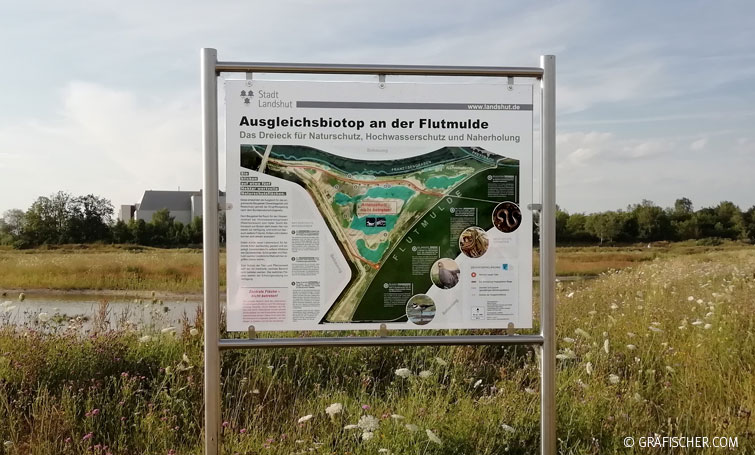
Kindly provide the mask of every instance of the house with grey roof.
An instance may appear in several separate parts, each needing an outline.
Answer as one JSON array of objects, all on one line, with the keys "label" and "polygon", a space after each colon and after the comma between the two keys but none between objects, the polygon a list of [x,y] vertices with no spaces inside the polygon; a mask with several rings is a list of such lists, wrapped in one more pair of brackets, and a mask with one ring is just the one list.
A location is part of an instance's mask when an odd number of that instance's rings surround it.
[{"label": "house with grey roof", "polygon": [[[202,216],[202,191],[173,191],[149,190],[145,191],[140,203],[132,205],[122,205],[119,215],[120,219],[127,222],[131,219],[142,220],[149,223],[156,212],[167,208],[174,220],[186,224],[190,223],[195,216]],[[225,204],[225,193],[221,191],[219,194],[219,203]]]}]

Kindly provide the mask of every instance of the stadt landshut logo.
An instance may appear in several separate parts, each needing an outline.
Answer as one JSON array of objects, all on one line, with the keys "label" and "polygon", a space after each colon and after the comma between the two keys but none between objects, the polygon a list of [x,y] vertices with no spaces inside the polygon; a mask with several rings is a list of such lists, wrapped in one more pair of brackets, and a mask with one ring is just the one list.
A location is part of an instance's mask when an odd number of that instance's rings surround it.
[{"label": "stadt landshut logo", "polygon": [[242,99],[243,97],[243,101],[245,105],[250,105],[251,101],[252,97],[253,99],[254,93],[251,89],[247,91],[241,89],[240,95]]}]

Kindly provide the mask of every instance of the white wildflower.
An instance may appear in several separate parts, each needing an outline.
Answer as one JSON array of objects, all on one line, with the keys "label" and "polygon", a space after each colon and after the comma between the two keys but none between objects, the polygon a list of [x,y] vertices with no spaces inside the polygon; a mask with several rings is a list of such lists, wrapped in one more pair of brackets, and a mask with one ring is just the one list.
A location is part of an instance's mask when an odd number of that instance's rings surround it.
[{"label": "white wildflower", "polygon": [[515,433],[515,429],[512,427],[504,423],[500,426],[504,429],[504,431],[511,433]]},{"label": "white wildflower", "polygon": [[361,437],[363,441],[367,441],[373,438],[375,433],[366,431],[367,432],[363,432]]},{"label": "white wildflower", "polygon": [[482,383],[483,382],[482,379],[479,379],[474,383],[473,388],[475,388],[479,387]]},{"label": "white wildflower", "polygon": [[619,308],[617,304],[616,303],[612,303],[610,307],[613,310],[615,310]]},{"label": "white wildflower", "polygon": [[176,328],[172,326],[168,326],[170,327],[163,328],[160,332],[164,334],[168,333],[172,333],[176,331]]},{"label": "white wildflower", "polygon": [[563,337],[563,341],[567,343],[574,343],[575,341],[575,339],[569,337],[565,337],[564,339]]},{"label": "white wildflower", "polygon": [[568,293],[566,297],[569,298],[573,298],[574,294],[573,290],[571,293],[570,291],[569,295]]},{"label": "white wildflower", "polygon": [[636,335],[636,334],[631,332],[627,332],[627,336],[631,338],[635,337]]},{"label": "white wildflower", "polygon": [[443,359],[439,357],[435,357],[434,359],[436,363],[440,366],[446,366],[447,364],[447,362]]},{"label": "white wildflower", "polygon": [[191,336],[197,336],[199,334],[199,330],[196,328],[191,328],[189,332]]},{"label": "white wildflower", "polygon": [[343,405],[340,403],[333,403],[325,409],[325,413],[331,417],[332,418],[337,414],[341,413],[343,409]]},{"label": "white wildflower", "polygon": [[185,352],[182,356],[182,361],[188,364],[189,362],[190,364],[190,360],[187,354]]},{"label": "white wildflower", "polygon": [[603,350],[607,353],[605,354],[609,354],[610,351],[609,346],[609,341],[610,340],[606,339],[604,341]]},{"label": "white wildflower", "polygon": [[442,445],[442,442],[438,436],[433,432],[429,429],[426,429],[426,433],[428,437],[428,439],[436,444],[441,445]]},{"label": "white wildflower", "polygon": [[357,424],[362,430],[369,432],[373,431],[377,429],[379,425],[379,420],[371,415],[364,415],[360,417],[360,418]]},{"label": "white wildflower", "polygon": [[708,323],[706,324],[705,324],[703,328],[706,330],[708,330],[712,328],[712,324]]},{"label": "white wildflower", "polygon": [[690,302],[695,300],[696,299],[692,296],[688,296],[687,300],[690,301]]},{"label": "white wildflower", "polygon": [[597,311],[596,310],[592,310],[587,313],[592,316],[593,316],[597,314]]},{"label": "white wildflower", "polygon": [[44,312],[40,312],[37,317],[38,321],[44,323],[49,321],[50,319],[50,317],[48,313]]},{"label": "white wildflower", "polygon": [[587,389],[588,387],[581,379],[577,379],[576,381],[577,385],[578,385],[583,389]]},{"label": "white wildflower", "polygon": [[359,426],[355,424],[344,425],[344,430],[350,430],[359,428]]},{"label": "white wildflower", "polygon": [[148,342],[151,340],[151,336],[147,335],[145,335],[139,338],[139,342],[144,343]]},{"label": "white wildflower", "polygon": [[593,365],[591,362],[587,362],[587,363],[585,366],[586,371],[588,375],[592,375],[593,371]]},{"label": "white wildflower", "polygon": [[669,365],[668,365],[665,367],[666,369],[669,373],[673,373],[675,372],[674,368]]},{"label": "white wildflower", "polygon": [[663,332],[663,330],[659,328],[654,326],[650,326],[649,329],[650,330],[657,333]]},{"label": "white wildflower", "polygon": [[256,388],[252,390],[252,394],[258,394],[260,393],[259,389]]},{"label": "white wildflower", "polygon": [[7,441],[4,441],[3,446],[6,448],[4,449],[10,450],[11,447],[13,447],[13,442],[9,440],[5,440]]},{"label": "white wildflower", "polygon": [[585,338],[590,338],[590,337],[589,333],[584,330],[580,328],[576,328],[578,329],[575,329],[575,334],[581,336]]},{"label": "white wildflower", "polygon": [[405,417],[401,415],[397,414],[391,414],[391,416],[390,417],[397,420],[403,420]]},{"label": "white wildflower", "polygon": [[626,348],[630,350],[635,350],[637,347],[636,346],[632,344],[628,344],[627,346],[626,344]]},{"label": "white wildflower", "polygon": [[427,378],[431,376],[432,375],[432,371],[427,370],[423,370],[417,375],[421,378]]},{"label": "white wildflower", "polygon": [[385,448],[380,448],[379,450],[378,448],[378,453],[383,454],[390,455],[391,453],[389,449]]},{"label": "white wildflower", "polygon": [[531,394],[536,394],[536,390],[528,387],[524,389],[526,393]]},{"label": "white wildflower", "polygon": [[704,323],[702,320],[698,319],[691,323],[691,325],[698,326],[703,325]]},{"label": "white wildflower", "polygon": [[419,430],[419,428],[417,425],[411,424],[407,424],[406,423],[405,428],[411,432],[415,432]]},{"label": "white wildflower", "polygon": [[609,382],[611,382],[613,384],[618,384],[620,381],[620,377],[614,374],[610,374],[609,377]]},{"label": "white wildflower", "polygon": [[698,299],[696,302],[699,304],[703,304],[704,303],[703,299]]},{"label": "white wildflower", "polygon": [[406,368],[400,368],[396,370],[395,369],[395,374],[400,377],[405,379],[411,376],[412,374],[411,370],[410,370]]},{"label": "white wildflower", "polygon": [[297,421],[297,423],[301,424],[306,422],[312,419],[314,415],[310,414],[299,418]]},{"label": "white wildflower", "polygon": [[652,322],[651,321],[651,325],[655,326],[659,326],[662,324],[659,322],[654,322],[656,321]]},{"label": "white wildflower", "polygon": [[634,393],[634,397],[633,395],[634,400],[638,402],[642,402],[643,400],[642,396],[638,393]]}]

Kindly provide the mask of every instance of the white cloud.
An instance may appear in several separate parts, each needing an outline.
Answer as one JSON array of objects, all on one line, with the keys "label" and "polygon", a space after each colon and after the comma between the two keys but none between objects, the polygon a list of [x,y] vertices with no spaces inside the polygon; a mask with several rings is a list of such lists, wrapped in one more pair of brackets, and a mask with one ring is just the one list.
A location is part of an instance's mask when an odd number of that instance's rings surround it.
[{"label": "white cloud", "polygon": [[2,187],[4,207],[27,208],[36,197],[62,190],[76,194],[92,193],[109,198],[115,205],[136,202],[144,189],[172,188],[198,189],[201,184],[200,128],[197,106],[171,100],[139,98],[132,93],[91,83],[75,82],[66,87],[58,100],[52,100],[51,104],[59,103],[58,113],[44,121],[26,120],[0,129],[0,150],[4,150]]},{"label": "white cloud", "polygon": [[694,151],[698,151],[702,150],[706,147],[708,140],[707,136],[693,141],[690,145],[690,149]]}]

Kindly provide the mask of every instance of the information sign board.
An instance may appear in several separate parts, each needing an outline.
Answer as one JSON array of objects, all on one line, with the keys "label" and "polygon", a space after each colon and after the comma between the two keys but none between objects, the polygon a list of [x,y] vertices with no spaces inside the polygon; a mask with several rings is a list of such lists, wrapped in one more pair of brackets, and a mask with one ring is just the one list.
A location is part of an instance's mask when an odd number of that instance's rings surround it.
[{"label": "information sign board", "polygon": [[476,83],[359,82],[226,80],[225,85],[226,108],[227,234],[227,330],[301,330],[376,329],[383,323],[390,329],[506,328],[512,322],[516,328],[532,327],[532,212],[526,208],[532,201],[532,84],[512,85],[498,82]]}]

